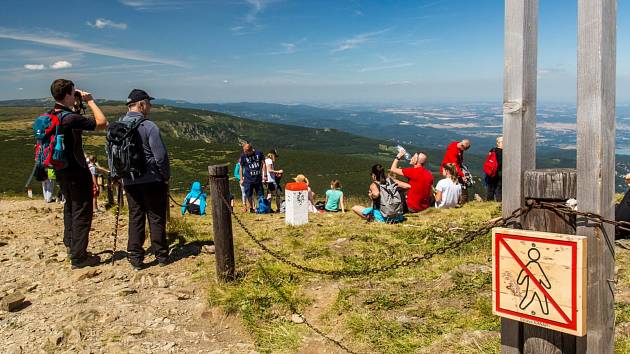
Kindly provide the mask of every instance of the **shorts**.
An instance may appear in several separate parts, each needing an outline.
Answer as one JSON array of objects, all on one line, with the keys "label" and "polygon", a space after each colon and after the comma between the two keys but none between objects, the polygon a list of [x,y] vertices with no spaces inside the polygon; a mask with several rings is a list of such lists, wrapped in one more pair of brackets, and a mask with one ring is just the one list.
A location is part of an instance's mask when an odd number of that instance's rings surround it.
[{"label": "shorts", "polygon": [[244,193],[247,198],[251,198],[254,194],[254,190],[256,190],[257,194],[258,198],[259,197],[263,196],[263,184],[262,182],[254,183],[249,183],[245,182],[243,185],[243,191]]},{"label": "shorts", "polygon": [[393,224],[394,223],[399,223],[403,221],[404,221],[404,216],[402,215],[397,216],[399,217],[391,218],[385,218],[380,211],[380,210],[372,208],[367,208],[363,209],[362,214],[366,216],[372,214],[375,220],[373,221]]},{"label": "shorts", "polygon": [[280,190],[276,182],[267,182],[266,185],[269,193],[273,195],[279,195],[280,191]]}]

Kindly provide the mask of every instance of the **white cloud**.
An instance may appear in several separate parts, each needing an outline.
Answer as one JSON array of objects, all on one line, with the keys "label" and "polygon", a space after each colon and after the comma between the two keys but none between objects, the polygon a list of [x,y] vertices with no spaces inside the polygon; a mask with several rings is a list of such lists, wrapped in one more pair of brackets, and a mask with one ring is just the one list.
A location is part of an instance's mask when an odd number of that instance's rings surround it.
[{"label": "white cloud", "polygon": [[413,66],[414,65],[413,63],[405,62],[406,63],[401,63],[389,65],[376,66],[372,67],[365,67],[358,70],[358,72],[368,72],[385,70],[401,68]]},{"label": "white cloud", "polygon": [[138,11],[164,11],[181,10],[187,8],[191,6],[198,5],[204,2],[199,0],[132,0],[119,0],[120,3],[126,6],[128,6]]},{"label": "white cloud", "polygon": [[107,19],[101,18],[97,18],[93,23],[88,21],[87,24],[91,27],[99,29],[103,29],[109,27],[114,29],[125,30],[127,29],[127,24],[125,23],[117,23]]},{"label": "white cloud", "polygon": [[351,38],[343,40],[337,44],[335,49],[332,50],[333,53],[344,51],[358,47],[362,44],[367,42],[380,35],[388,31],[390,29],[386,29],[378,31],[370,32],[357,35]]},{"label": "white cloud", "polygon": [[281,46],[285,48],[287,54],[288,53],[294,53],[296,50],[296,44],[294,43],[281,43]]},{"label": "white cloud", "polygon": [[56,70],[69,68],[73,66],[72,63],[68,62],[69,61],[61,60],[63,61],[58,61],[51,65],[50,68]]},{"label": "white cloud", "polygon": [[163,64],[181,67],[186,67],[180,61],[152,56],[151,54],[142,52],[123,49],[111,48],[96,45],[92,45],[66,38],[44,36],[42,35],[15,31],[4,28],[0,28],[0,39],[9,39],[19,41],[23,41],[70,49],[75,51],[123,59]]},{"label": "white cloud", "polygon": [[35,70],[40,71],[38,70],[43,70],[45,69],[45,65],[43,64],[25,64],[24,67],[25,69],[30,70]]},{"label": "white cloud", "polygon": [[25,90],[23,89],[25,88],[20,87],[16,90],[21,91]]}]

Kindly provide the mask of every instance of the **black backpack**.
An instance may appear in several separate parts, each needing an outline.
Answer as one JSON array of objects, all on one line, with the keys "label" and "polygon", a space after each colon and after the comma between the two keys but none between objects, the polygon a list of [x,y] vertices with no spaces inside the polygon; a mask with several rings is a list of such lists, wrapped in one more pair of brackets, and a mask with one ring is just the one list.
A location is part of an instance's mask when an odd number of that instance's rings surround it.
[{"label": "black backpack", "polygon": [[146,165],[142,141],[138,132],[138,128],[142,122],[148,120],[143,118],[138,120],[126,121],[120,120],[110,125],[107,130],[107,153],[110,172],[112,178],[135,178],[141,176],[146,170]]}]

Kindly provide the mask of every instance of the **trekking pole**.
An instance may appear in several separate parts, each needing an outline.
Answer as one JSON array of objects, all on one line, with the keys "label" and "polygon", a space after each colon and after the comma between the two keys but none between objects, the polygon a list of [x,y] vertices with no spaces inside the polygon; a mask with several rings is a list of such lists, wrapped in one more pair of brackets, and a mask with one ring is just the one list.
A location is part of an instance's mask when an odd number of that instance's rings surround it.
[{"label": "trekking pole", "polygon": [[117,200],[116,221],[115,220],[114,236],[113,249],[112,258],[112,265],[114,265],[115,261],[115,255],[117,243],[117,236],[118,232],[119,220],[121,208],[121,203],[123,195],[123,191],[122,186],[119,181],[118,187]]},{"label": "trekking pole", "polygon": [[25,185],[24,189],[27,190],[28,190],[35,172],[35,171],[37,167],[37,161],[36,161],[30,174]]}]

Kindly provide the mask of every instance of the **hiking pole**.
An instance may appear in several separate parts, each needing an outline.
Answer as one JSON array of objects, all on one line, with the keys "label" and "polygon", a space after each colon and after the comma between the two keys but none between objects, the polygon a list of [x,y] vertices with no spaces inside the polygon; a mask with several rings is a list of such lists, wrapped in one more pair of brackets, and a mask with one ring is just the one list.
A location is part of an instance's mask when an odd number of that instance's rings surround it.
[{"label": "hiking pole", "polygon": [[118,232],[119,220],[121,208],[121,203],[123,195],[123,191],[122,186],[120,182],[118,182],[117,204],[116,217],[114,232],[113,252],[112,255],[112,265],[114,265],[115,261],[115,255],[117,243],[117,236]]},{"label": "hiking pole", "polygon": [[[36,161],[30,174],[25,185],[24,189],[28,192],[29,188],[30,189],[29,187],[34,176],[37,166],[37,161]],[[29,198],[32,198],[32,191],[29,196]]]}]

